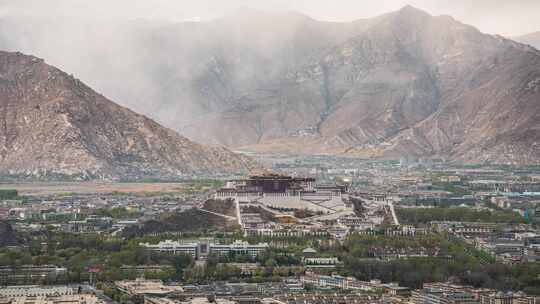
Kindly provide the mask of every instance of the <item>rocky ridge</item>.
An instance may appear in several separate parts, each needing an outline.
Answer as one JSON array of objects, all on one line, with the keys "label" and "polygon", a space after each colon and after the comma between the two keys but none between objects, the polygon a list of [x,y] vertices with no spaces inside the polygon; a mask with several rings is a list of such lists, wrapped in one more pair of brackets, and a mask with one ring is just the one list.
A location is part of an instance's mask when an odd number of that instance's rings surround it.
[{"label": "rocky ridge", "polygon": [[79,80],[47,64],[41,59],[19,53],[0,52],[0,171],[4,176],[27,177],[51,177],[93,179],[137,179],[143,177],[176,178],[198,174],[209,174],[245,172],[254,164],[249,158],[233,153],[224,148],[208,147],[195,143],[160,125],[148,118],[116,104],[94,91]]}]

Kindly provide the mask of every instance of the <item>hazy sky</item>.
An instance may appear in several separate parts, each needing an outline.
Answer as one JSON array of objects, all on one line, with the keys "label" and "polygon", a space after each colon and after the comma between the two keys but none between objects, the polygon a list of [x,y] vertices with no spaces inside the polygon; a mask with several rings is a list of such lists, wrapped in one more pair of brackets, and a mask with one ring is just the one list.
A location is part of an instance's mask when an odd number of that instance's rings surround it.
[{"label": "hazy sky", "polygon": [[509,36],[524,34],[540,30],[540,0],[0,0],[0,15],[14,9],[31,14],[52,16],[103,17],[119,17],[131,19],[138,18],[172,21],[191,20],[204,20],[218,17],[243,7],[265,10],[283,11],[290,10],[299,11],[316,19],[334,21],[346,21],[374,16],[401,8],[405,5],[409,4],[435,15],[448,14],[465,23],[473,25],[484,32]]}]

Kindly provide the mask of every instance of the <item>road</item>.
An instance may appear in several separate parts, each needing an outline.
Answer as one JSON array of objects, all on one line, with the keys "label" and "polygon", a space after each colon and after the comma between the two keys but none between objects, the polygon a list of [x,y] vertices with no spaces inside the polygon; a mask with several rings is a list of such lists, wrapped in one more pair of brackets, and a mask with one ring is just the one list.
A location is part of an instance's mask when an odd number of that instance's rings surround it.
[{"label": "road", "polygon": [[399,221],[397,216],[395,210],[393,203],[394,202],[388,201],[388,205],[389,205],[393,220],[394,224],[395,225],[399,225]]},{"label": "road", "polygon": [[231,220],[237,220],[236,217],[234,217],[227,215],[211,211],[205,209],[199,208],[199,210],[204,212],[218,216]]}]

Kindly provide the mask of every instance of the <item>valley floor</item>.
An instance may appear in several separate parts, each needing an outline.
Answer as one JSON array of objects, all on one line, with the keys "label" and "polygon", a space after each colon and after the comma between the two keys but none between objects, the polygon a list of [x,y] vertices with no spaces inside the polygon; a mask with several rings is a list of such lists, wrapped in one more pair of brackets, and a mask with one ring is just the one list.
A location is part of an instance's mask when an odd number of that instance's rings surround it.
[{"label": "valley floor", "polygon": [[58,195],[65,194],[81,194],[104,193],[111,193],[115,192],[126,193],[179,192],[183,192],[187,189],[188,185],[182,182],[174,183],[130,183],[108,182],[82,181],[84,182],[27,182],[5,183],[0,183],[0,190],[7,189],[18,189],[19,195],[28,196]]}]

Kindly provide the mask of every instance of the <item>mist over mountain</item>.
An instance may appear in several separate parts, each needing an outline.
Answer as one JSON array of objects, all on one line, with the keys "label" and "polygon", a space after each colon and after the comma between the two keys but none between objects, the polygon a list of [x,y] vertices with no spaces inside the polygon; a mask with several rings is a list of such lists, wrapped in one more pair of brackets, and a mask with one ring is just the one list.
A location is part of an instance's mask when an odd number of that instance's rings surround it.
[{"label": "mist over mountain", "polygon": [[487,35],[448,16],[432,16],[410,5],[397,11],[374,18],[339,23],[318,21],[297,13],[268,13],[250,10],[242,10],[213,21],[201,22],[160,23],[144,21],[120,22],[107,28],[82,20],[52,20],[23,16],[4,16],[0,22],[0,48],[34,53],[87,81],[101,92],[126,106],[149,116],[195,141],[268,152],[307,153],[326,153],[393,158],[405,155],[436,157],[465,162],[490,162],[514,164],[538,163],[540,159],[540,103],[540,53],[533,48],[498,36]]},{"label": "mist over mountain", "polygon": [[0,52],[0,175],[5,176],[37,178],[118,179],[136,179],[145,177],[178,178],[193,175],[245,172],[254,164],[250,159],[233,153],[223,148],[206,147],[192,142],[146,117],[118,105],[98,94],[79,80],[45,63],[39,58],[18,53]]},{"label": "mist over mountain", "polygon": [[538,49],[540,49],[540,31],[516,37],[512,37],[512,39],[521,43],[527,44],[532,46]]}]

